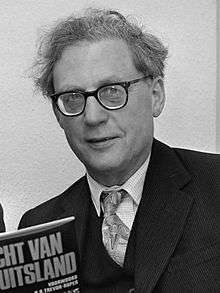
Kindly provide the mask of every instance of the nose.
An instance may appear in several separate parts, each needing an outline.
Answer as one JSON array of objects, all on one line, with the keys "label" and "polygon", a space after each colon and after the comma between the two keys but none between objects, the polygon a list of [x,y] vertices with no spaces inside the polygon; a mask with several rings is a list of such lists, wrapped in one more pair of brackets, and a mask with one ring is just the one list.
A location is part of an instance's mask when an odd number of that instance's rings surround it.
[{"label": "nose", "polygon": [[90,96],[87,98],[86,105],[84,112],[84,121],[87,125],[94,126],[104,122],[107,121],[108,117],[108,115],[107,110],[102,107],[99,103],[94,96]]}]

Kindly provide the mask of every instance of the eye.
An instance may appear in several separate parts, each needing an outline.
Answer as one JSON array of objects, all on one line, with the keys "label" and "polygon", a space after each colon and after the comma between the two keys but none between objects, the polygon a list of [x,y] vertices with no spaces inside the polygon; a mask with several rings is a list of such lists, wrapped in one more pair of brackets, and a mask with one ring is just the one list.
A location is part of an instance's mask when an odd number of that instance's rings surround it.
[{"label": "eye", "polygon": [[108,87],[107,87],[103,89],[103,93],[106,95],[110,95],[114,96],[118,94],[119,90],[118,90],[117,86],[110,86]]},{"label": "eye", "polygon": [[110,109],[116,109],[125,103],[126,99],[126,91],[123,86],[117,84],[115,85],[106,86],[100,89],[98,93],[98,97],[101,103],[106,107]]},{"label": "eye", "polygon": [[104,87],[100,90],[99,94],[101,98],[105,98],[109,99],[110,98],[114,98],[112,99],[118,98],[124,95],[124,88],[122,86],[118,85],[111,85],[113,86],[108,86]]},{"label": "eye", "polygon": [[84,103],[84,97],[82,93],[74,92],[76,93],[65,93],[59,96],[58,103],[61,108],[62,109],[68,112],[76,111],[82,107],[83,107]]}]

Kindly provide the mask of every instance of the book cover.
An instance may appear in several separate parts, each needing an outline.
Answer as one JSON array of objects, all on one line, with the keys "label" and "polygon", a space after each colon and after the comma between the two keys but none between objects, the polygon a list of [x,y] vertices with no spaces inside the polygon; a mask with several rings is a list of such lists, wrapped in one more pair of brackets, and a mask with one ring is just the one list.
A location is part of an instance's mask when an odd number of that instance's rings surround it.
[{"label": "book cover", "polygon": [[74,217],[71,217],[30,227],[13,232],[0,233],[0,291],[7,293],[18,293],[22,292],[35,293],[46,293],[50,292],[61,293],[76,293],[80,292],[80,286],[78,260],[78,253],[75,234],[74,223]]}]

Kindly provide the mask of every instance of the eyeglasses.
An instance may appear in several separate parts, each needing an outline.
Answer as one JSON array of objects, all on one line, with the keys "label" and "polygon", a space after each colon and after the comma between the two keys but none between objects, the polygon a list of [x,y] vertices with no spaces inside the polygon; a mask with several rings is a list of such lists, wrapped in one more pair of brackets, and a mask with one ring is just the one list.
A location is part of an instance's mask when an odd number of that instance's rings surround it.
[{"label": "eyeglasses", "polygon": [[78,90],[62,92],[53,94],[50,96],[55,103],[56,106],[61,113],[67,116],[77,116],[83,113],[85,109],[86,105],[86,101],[89,96],[94,96],[101,106],[108,110],[115,110],[119,109],[123,107],[127,104],[128,98],[128,90],[129,86],[147,78],[153,78],[149,75],[140,78],[129,81],[119,82],[101,86],[95,90],[86,92]]}]

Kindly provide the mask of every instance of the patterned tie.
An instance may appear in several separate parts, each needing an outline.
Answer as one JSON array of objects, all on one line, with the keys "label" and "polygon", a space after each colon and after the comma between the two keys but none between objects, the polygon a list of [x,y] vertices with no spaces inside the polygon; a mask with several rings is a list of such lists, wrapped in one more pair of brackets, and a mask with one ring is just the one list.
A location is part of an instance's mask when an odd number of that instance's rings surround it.
[{"label": "patterned tie", "polygon": [[103,242],[109,254],[118,265],[123,266],[126,249],[130,233],[130,229],[123,223],[116,213],[116,211],[119,205],[125,198],[129,196],[125,190],[117,190],[119,191],[114,190],[109,192],[102,192],[100,199],[103,205],[104,213],[104,217],[102,227],[102,234]]}]

